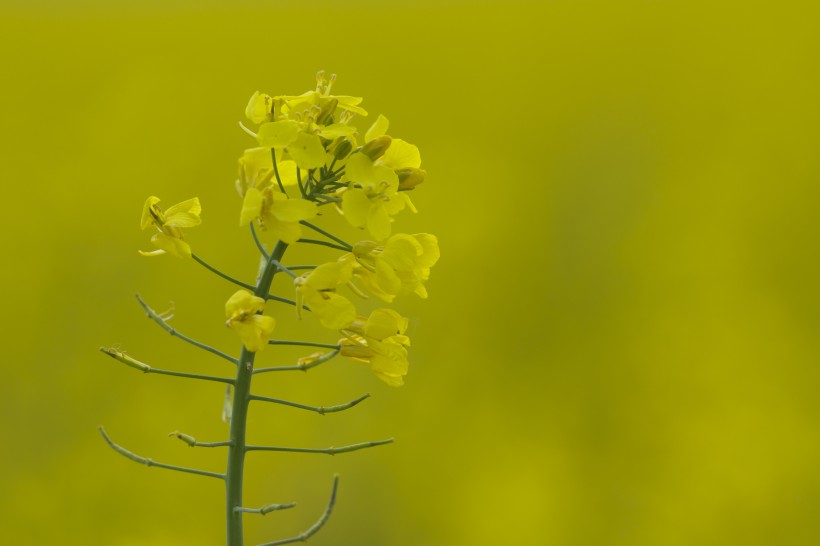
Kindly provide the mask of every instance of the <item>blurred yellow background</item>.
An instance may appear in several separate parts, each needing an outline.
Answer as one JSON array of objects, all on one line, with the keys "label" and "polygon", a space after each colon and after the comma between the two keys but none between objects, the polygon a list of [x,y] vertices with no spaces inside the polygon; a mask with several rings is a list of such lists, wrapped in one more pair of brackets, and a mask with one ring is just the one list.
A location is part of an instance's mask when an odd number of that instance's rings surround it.
[{"label": "blurred yellow background", "polygon": [[[342,476],[337,511],[311,543],[366,546],[555,545],[811,545],[820,543],[820,397],[819,177],[820,14],[814,2],[589,1],[295,2],[134,2],[6,0],[0,7],[3,219],[3,350],[0,526],[5,544],[125,545],[224,545],[223,488],[213,480],[138,466],[109,450],[96,431],[101,423],[123,447],[163,462],[222,472],[224,451],[188,448],[165,434],[177,428],[206,442],[224,439],[221,386],[137,373],[96,352],[99,345],[117,345],[154,366],[213,374],[230,373],[226,363],[175,340],[145,319],[132,294],[138,291],[158,311],[175,302],[176,328],[234,354],[239,342],[224,326],[223,304],[234,288],[191,262],[136,255],[151,244],[137,226],[144,198],[158,194],[166,205],[199,195],[205,222],[187,237],[198,255],[249,281],[256,271],[255,249],[246,231],[237,228],[236,159],[252,142],[237,126],[250,93],[293,94],[312,88],[318,69],[339,74],[334,92],[364,96],[367,111],[390,118],[392,134],[419,145],[429,179],[412,195],[420,214],[398,216],[396,231],[437,233],[443,254],[429,281],[430,300],[398,299],[397,308],[412,319],[411,369],[405,388],[390,389],[357,364],[339,359],[307,374],[259,376],[256,392],[316,405],[336,404],[370,391],[374,397],[352,410],[323,417],[284,407],[254,406],[249,435],[257,443],[321,447],[396,436],[397,444],[339,456],[258,453],[248,456],[247,505],[298,501],[293,511],[246,517],[247,545],[288,537],[311,525],[323,508],[334,472]],[[336,339],[310,321],[296,323],[290,307],[271,305],[282,338]],[[260,359],[268,365],[290,363],[301,352],[270,350]],[[296,250],[289,260],[336,259],[332,251]],[[332,215],[324,224],[356,236]]]}]

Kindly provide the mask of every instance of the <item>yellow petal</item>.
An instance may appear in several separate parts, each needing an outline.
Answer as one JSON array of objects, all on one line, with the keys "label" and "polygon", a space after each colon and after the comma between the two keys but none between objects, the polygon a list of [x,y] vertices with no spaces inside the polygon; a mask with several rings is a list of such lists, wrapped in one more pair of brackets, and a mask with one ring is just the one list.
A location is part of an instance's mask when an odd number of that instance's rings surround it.
[{"label": "yellow petal", "polygon": [[374,166],[372,161],[365,154],[359,153],[355,153],[349,157],[345,166],[345,175],[348,180],[364,185],[371,185],[374,177],[373,172]]},{"label": "yellow petal", "polygon": [[257,140],[261,146],[271,148],[283,148],[293,142],[299,134],[299,124],[291,120],[282,120],[278,121],[265,123],[260,126],[257,132]]},{"label": "yellow petal", "polygon": [[274,217],[271,217],[272,220],[266,224],[266,229],[277,239],[288,244],[293,244],[302,236],[302,228],[298,222],[283,222],[278,220]]},{"label": "yellow petal", "polygon": [[373,237],[380,241],[385,239],[390,236],[391,230],[391,219],[381,202],[371,207],[367,217],[367,228]]},{"label": "yellow petal", "polygon": [[261,192],[255,188],[250,188],[247,191],[243,200],[243,204],[240,215],[239,226],[245,226],[261,215],[263,203],[263,197]]},{"label": "yellow petal", "polygon": [[166,219],[177,214],[189,214],[197,217],[201,214],[202,208],[199,199],[195,197],[176,204],[165,211]]},{"label": "yellow petal", "polygon": [[356,128],[345,124],[335,123],[321,128],[320,129],[319,133],[321,137],[332,140],[337,138],[350,136],[356,132]]},{"label": "yellow petal", "polygon": [[154,196],[150,196],[144,204],[140,225],[142,230],[153,225],[156,221],[154,217],[151,212],[153,207],[161,200]]},{"label": "yellow petal", "polygon": [[246,107],[245,112],[246,117],[254,123],[258,124],[266,120],[270,111],[271,97],[256,91],[251,97]]},{"label": "yellow petal", "polygon": [[419,242],[423,249],[422,253],[417,262],[420,267],[430,268],[440,259],[440,252],[437,238],[435,235],[424,233],[414,235],[415,239]]},{"label": "yellow petal", "polygon": [[393,295],[398,294],[401,289],[402,283],[395,271],[389,264],[384,261],[379,259],[375,264],[376,271],[375,276],[375,283],[379,288],[385,292]]},{"label": "yellow petal", "polygon": [[320,293],[311,291],[305,294],[305,302],[324,327],[335,330],[340,330],[346,327],[355,320],[357,314],[355,307],[348,299],[333,292]]},{"label": "yellow petal", "polygon": [[286,147],[289,154],[301,169],[313,169],[324,165],[327,154],[318,136],[301,133]]},{"label": "yellow petal", "polygon": [[351,225],[362,228],[366,226],[369,212],[372,205],[364,190],[357,188],[350,188],[342,196],[342,211],[345,217]]},{"label": "yellow petal", "polygon": [[394,336],[403,334],[407,327],[407,319],[403,317],[397,312],[391,309],[385,308],[380,308],[373,311],[364,326],[364,332],[366,336],[381,340]]},{"label": "yellow petal", "polygon": [[153,244],[166,252],[180,258],[191,258],[191,248],[186,242],[178,238],[169,236],[164,233],[156,233],[151,240]]},{"label": "yellow petal", "polygon": [[381,157],[378,161],[394,170],[410,168],[420,168],[421,162],[419,150],[416,146],[399,139],[393,139],[390,146]]},{"label": "yellow petal", "polygon": [[254,314],[263,310],[265,302],[262,298],[255,296],[248,290],[238,290],[228,300],[225,305],[225,310],[226,316],[230,321],[236,319],[241,316]]},{"label": "yellow petal", "polygon": [[367,131],[365,135],[365,142],[369,141],[384,135],[386,133],[389,126],[389,122],[386,117],[381,114],[380,113],[376,120]]},{"label": "yellow petal", "polygon": [[288,187],[297,185],[297,166],[295,161],[291,160],[277,160],[277,169],[279,174],[279,178],[283,186]]},{"label": "yellow petal", "polygon": [[285,200],[278,200],[274,202],[271,208],[271,213],[279,220],[285,222],[297,222],[301,220],[306,220],[315,216],[318,212],[317,206],[314,202],[302,199],[287,199]]},{"label": "yellow petal", "polygon": [[394,268],[398,270],[408,271],[413,269],[416,265],[418,257],[421,256],[424,250],[420,242],[415,237],[405,234],[395,234],[386,243],[382,252],[378,257],[379,260],[385,262]]}]

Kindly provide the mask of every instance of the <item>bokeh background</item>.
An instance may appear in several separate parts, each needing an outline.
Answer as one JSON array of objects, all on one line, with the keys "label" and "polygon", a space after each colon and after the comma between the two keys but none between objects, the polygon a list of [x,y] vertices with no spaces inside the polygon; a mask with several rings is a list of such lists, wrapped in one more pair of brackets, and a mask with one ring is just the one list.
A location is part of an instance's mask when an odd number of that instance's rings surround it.
[{"label": "bokeh background", "polygon": [[[814,2],[588,1],[294,2],[4,0],[0,6],[0,182],[3,188],[3,369],[0,384],[0,526],[5,544],[125,545],[224,545],[223,491],[219,482],[135,465],[106,448],[95,428],[102,423],[123,446],[158,461],[222,471],[224,451],[191,449],[165,435],[177,428],[204,441],[224,439],[221,386],[139,374],[96,352],[99,345],[116,345],[156,367],[227,374],[226,363],[171,338],[146,319],[132,296],[137,290],[159,311],[175,303],[177,329],[233,353],[239,343],[223,324],[223,304],[234,288],[191,262],[136,255],[150,244],[137,225],[144,199],[154,193],[168,205],[196,195],[204,202],[204,224],[188,234],[196,253],[239,277],[252,279],[257,261],[248,233],[237,228],[236,159],[252,142],[236,126],[253,91],[284,95],[310,89],[317,69],[339,74],[335,92],[364,96],[367,110],[391,119],[391,133],[419,145],[429,180],[413,194],[420,214],[398,216],[396,230],[437,233],[444,253],[429,282],[430,300],[400,299],[397,307],[412,320],[411,371],[405,387],[391,390],[358,364],[339,360],[305,374],[259,376],[257,392],[312,404],[335,404],[370,391],[374,397],[353,410],[323,417],[284,407],[255,406],[250,427],[253,442],[321,447],[396,436],[392,446],[343,455],[252,454],[248,462],[247,505],[298,501],[297,510],[246,519],[248,545],[290,536],[309,526],[323,509],[334,472],[342,475],[338,509],[312,544],[418,546],[498,545],[811,545],[820,543],[820,397],[820,285],[818,8]],[[309,320],[297,324],[291,309],[270,304],[282,338],[336,339]],[[331,251],[296,249],[290,262],[336,258]],[[302,353],[270,350],[261,359],[270,365],[290,363]],[[331,215],[325,222],[352,239],[357,234]]]}]

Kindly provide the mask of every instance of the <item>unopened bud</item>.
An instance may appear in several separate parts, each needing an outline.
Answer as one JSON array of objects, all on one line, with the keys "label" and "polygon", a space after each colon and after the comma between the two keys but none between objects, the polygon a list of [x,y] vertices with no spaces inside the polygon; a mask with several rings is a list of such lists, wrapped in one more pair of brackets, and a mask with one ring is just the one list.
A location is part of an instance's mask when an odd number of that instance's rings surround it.
[{"label": "unopened bud", "polygon": [[412,168],[398,169],[396,173],[399,179],[399,184],[398,191],[408,191],[413,189],[424,181],[426,176],[426,171],[422,169]]},{"label": "unopened bud", "polygon": [[168,434],[168,436],[172,436],[182,441],[191,447],[193,447],[197,444],[195,438],[189,435],[182,433],[178,431],[175,431]]},{"label": "unopened bud", "polygon": [[383,155],[389,147],[392,141],[391,137],[387,135],[383,135],[368,142],[362,147],[361,152],[368,156],[372,160],[374,161]]},{"label": "unopened bud", "polygon": [[334,156],[337,160],[341,160],[347,157],[352,150],[353,146],[350,140],[344,139],[337,145],[333,151]]},{"label": "unopened bud", "polygon": [[113,348],[100,347],[101,351],[122,363],[146,373],[152,370],[150,366],[134,359],[125,353]]}]

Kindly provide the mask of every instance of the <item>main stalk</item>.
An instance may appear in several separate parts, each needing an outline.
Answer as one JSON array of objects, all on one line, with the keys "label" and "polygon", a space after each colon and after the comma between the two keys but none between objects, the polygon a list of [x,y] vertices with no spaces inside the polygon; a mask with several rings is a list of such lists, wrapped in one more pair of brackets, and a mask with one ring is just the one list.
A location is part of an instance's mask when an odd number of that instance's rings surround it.
[{"label": "main stalk", "polygon": [[[255,354],[243,346],[241,352],[236,375],[230,430],[230,441],[226,477],[226,500],[227,546],[243,546],[243,513],[235,509],[242,507],[242,494],[244,471],[244,459],[246,451],[246,430],[250,390]],[[270,256],[254,290],[254,295],[266,299],[274,276],[278,269],[277,264],[283,256],[288,245],[279,240]]]}]

